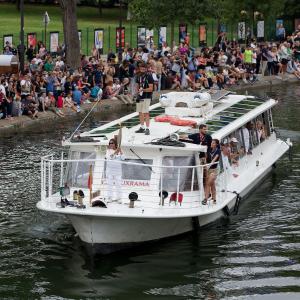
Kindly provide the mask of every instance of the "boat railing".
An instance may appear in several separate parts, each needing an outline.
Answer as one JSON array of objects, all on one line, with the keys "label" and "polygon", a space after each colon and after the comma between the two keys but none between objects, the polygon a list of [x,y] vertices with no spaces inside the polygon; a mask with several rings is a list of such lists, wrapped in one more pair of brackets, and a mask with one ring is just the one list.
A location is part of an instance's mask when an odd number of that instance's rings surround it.
[{"label": "boat railing", "polygon": [[[91,205],[93,200],[99,198],[108,199],[110,188],[113,194],[119,194],[121,203],[130,202],[130,194],[136,193],[139,206],[150,207],[164,206],[170,208],[174,208],[173,203],[183,208],[197,208],[205,196],[204,185],[206,176],[213,164],[176,166],[170,165],[159,165],[149,164],[142,162],[120,161],[108,161],[104,159],[66,159],[62,156],[59,160],[52,155],[41,158],[41,200],[50,203],[57,203],[63,196],[73,201],[73,195],[74,191],[82,190],[84,194],[84,202]],[[219,201],[223,201],[227,190],[227,181],[226,174],[216,167],[217,177],[216,183],[217,191],[217,197]],[[113,172],[113,177],[109,176],[109,172]],[[114,164],[107,167],[107,163]]]}]

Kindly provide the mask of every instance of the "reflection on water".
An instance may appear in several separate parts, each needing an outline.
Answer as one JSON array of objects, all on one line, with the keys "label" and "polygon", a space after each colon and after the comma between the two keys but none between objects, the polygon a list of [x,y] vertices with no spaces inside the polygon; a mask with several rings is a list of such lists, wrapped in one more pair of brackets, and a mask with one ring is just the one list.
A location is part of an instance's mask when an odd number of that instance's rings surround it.
[{"label": "reflection on water", "polygon": [[[60,151],[59,141],[63,135],[70,134],[75,125],[69,125],[67,129],[59,127],[42,134],[28,134],[1,140],[0,156],[1,160],[0,237],[0,299],[152,299],[156,298],[173,299],[300,299],[300,281],[299,242],[300,226],[299,222],[300,174],[300,124],[299,120],[300,106],[300,87],[290,86],[258,91],[261,95],[265,93],[279,100],[274,117],[277,126],[285,129],[279,131],[282,137],[290,137],[295,143],[292,164],[286,155],[277,165],[276,172],[271,174],[247,200],[241,207],[238,215],[222,221],[196,233],[192,233],[183,237],[118,254],[102,257],[91,257],[77,238],[67,219],[37,211],[35,205],[39,198],[40,180],[39,176],[40,156]],[[89,125],[94,126],[99,122],[93,119]]]}]

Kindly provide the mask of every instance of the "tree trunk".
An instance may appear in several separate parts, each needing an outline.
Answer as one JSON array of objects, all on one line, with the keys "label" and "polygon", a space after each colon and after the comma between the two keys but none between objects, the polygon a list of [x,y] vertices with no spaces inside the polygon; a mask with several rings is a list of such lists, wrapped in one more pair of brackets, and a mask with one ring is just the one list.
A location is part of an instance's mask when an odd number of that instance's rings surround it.
[{"label": "tree trunk", "polygon": [[102,0],[98,0],[98,7],[99,15],[102,16]]},{"label": "tree trunk", "polygon": [[77,0],[60,0],[60,5],[62,9],[63,17],[62,15],[63,21],[64,38],[66,57],[66,61],[67,65],[73,69],[77,69],[80,65],[80,44],[78,35],[77,18],[76,8],[77,4]]}]

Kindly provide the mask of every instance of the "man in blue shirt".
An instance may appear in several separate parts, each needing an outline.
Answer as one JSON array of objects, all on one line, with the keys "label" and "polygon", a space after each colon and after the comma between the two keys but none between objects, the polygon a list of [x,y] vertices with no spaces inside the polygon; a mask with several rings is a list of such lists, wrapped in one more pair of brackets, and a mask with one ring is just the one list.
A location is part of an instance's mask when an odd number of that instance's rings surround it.
[{"label": "man in blue shirt", "polygon": [[74,101],[77,106],[77,110],[78,112],[80,111],[81,97],[82,96],[81,92],[78,88],[78,86],[76,86],[74,91],[73,92],[72,96],[73,98],[73,103]]}]

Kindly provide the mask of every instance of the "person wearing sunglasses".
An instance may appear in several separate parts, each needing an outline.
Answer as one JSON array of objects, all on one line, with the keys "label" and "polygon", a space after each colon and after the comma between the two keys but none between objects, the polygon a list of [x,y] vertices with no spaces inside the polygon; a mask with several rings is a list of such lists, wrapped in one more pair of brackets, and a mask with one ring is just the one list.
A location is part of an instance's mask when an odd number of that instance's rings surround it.
[{"label": "person wearing sunglasses", "polygon": [[107,193],[108,201],[121,201],[122,192],[121,188],[122,180],[122,165],[121,161],[125,160],[125,157],[120,147],[119,148],[116,139],[111,139],[109,142],[106,153],[105,158],[107,160],[106,165],[106,174],[107,186],[108,188]]}]

